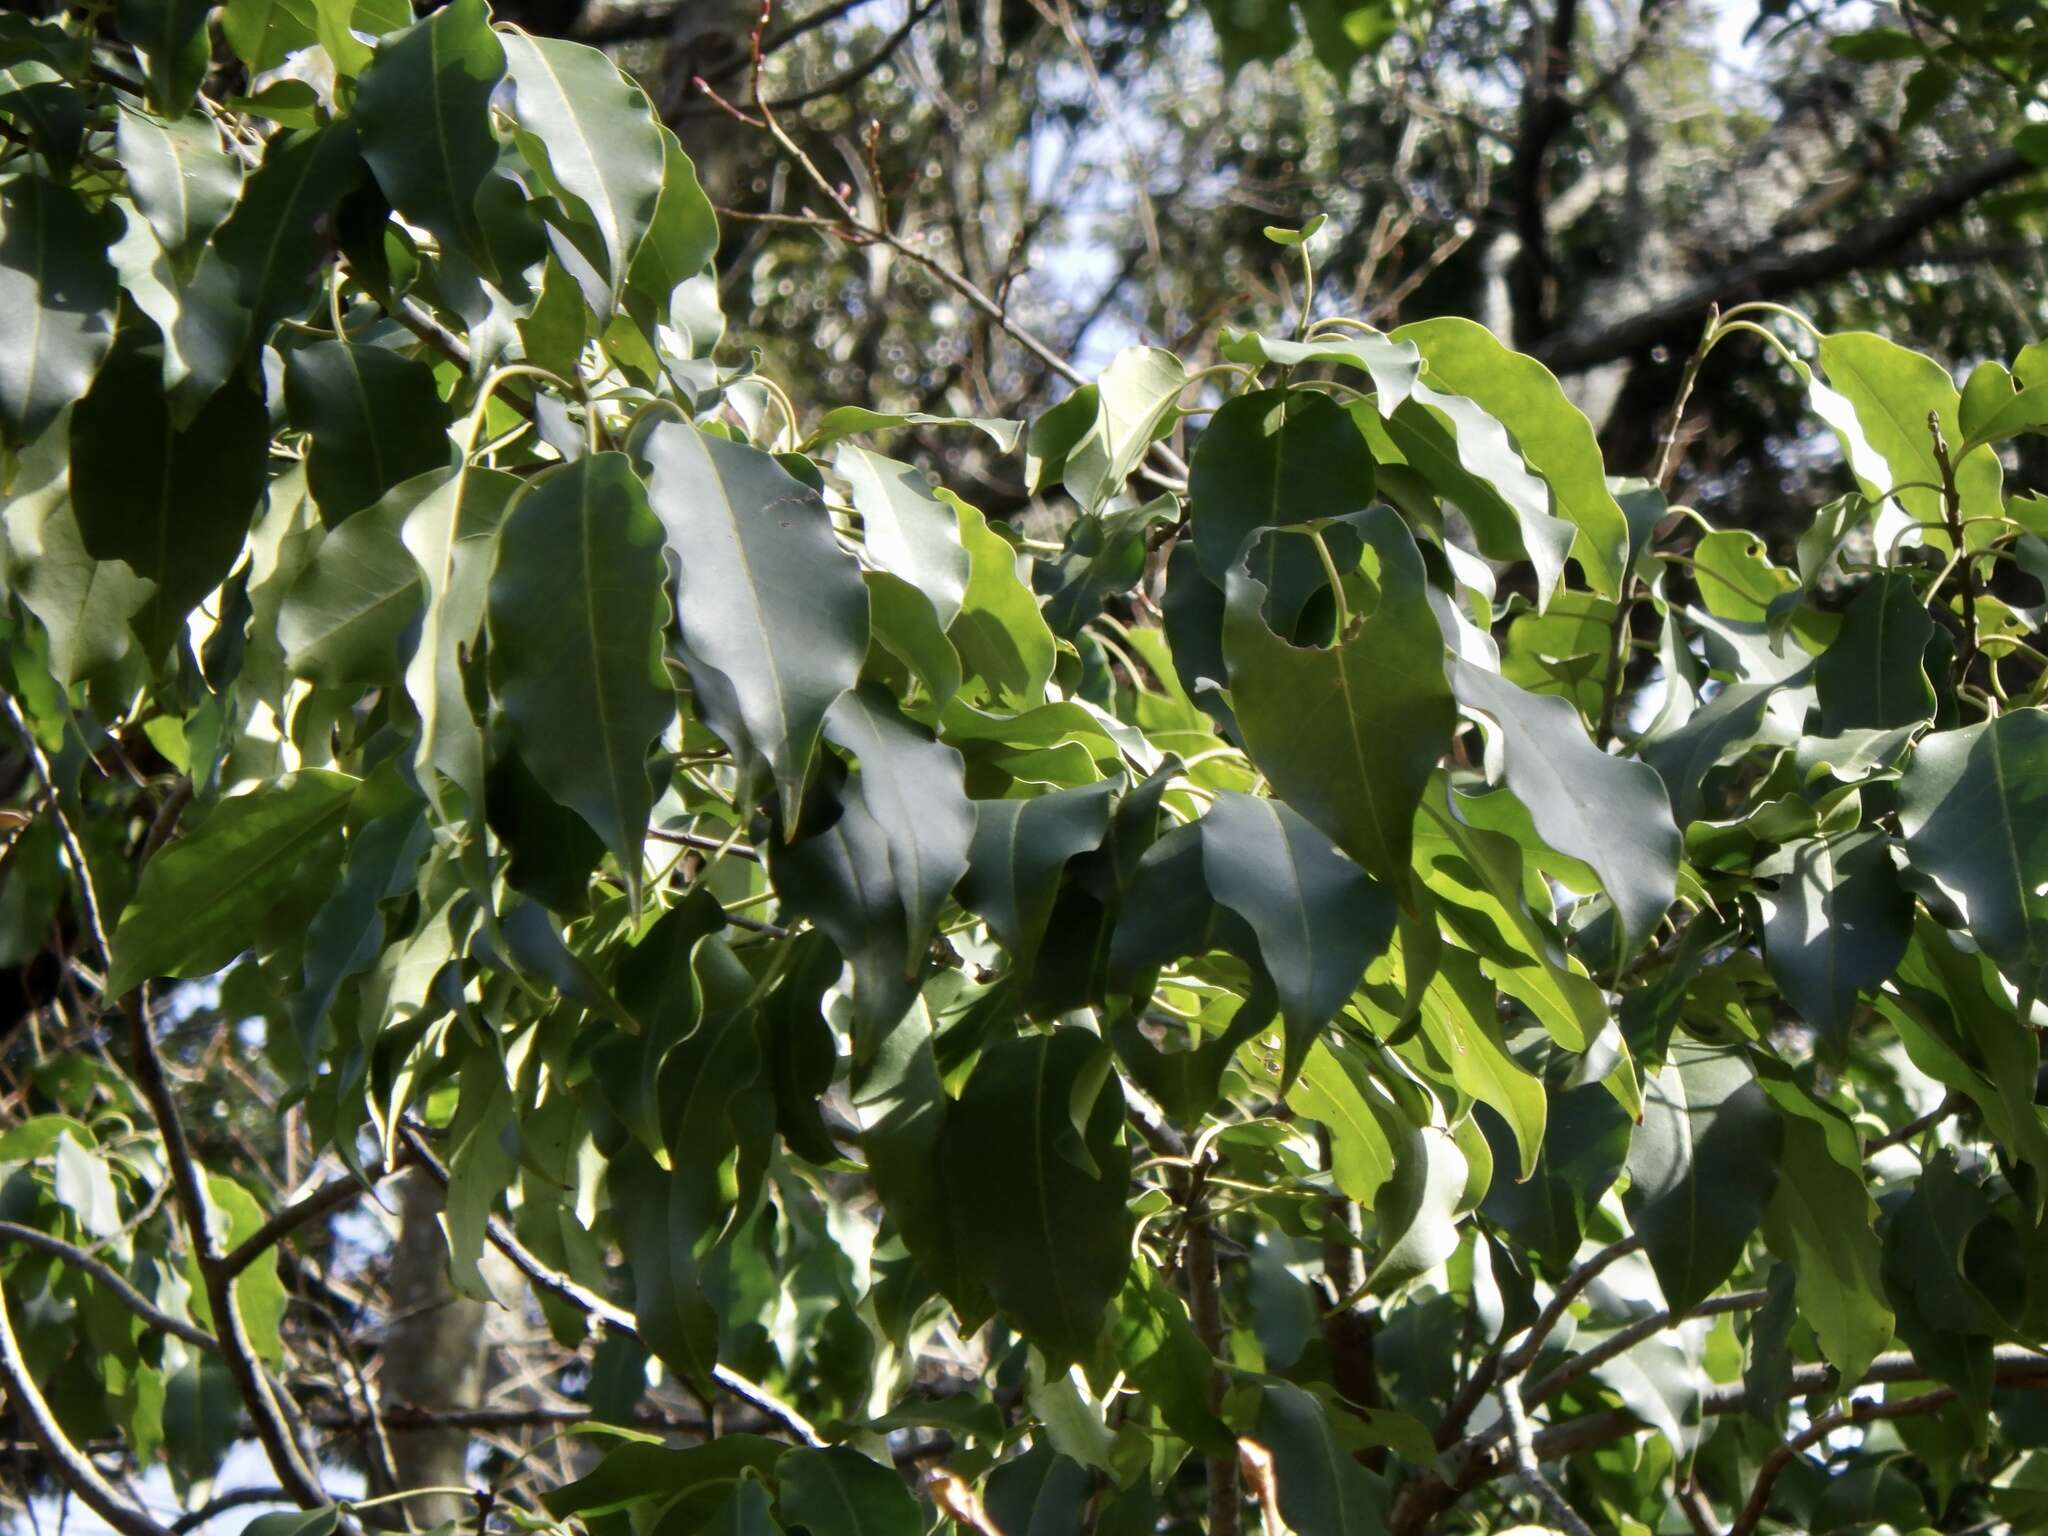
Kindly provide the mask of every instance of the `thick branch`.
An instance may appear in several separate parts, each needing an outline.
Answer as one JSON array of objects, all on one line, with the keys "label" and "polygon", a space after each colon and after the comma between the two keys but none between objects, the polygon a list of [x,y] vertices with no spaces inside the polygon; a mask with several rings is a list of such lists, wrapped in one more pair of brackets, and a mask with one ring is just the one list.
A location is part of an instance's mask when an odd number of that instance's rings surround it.
[{"label": "thick branch", "polygon": [[1753,246],[1680,295],[1621,321],[1564,332],[1535,345],[1534,354],[1555,372],[1576,372],[1647,352],[1660,345],[1684,345],[1700,330],[1713,306],[1758,299],[1775,299],[1864,268],[1898,262],[1904,247],[1931,226],[1964,210],[1983,194],[2027,174],[2035,168],[2015,151],[2003,150],[1949,176],[1883,217],[1859,225],[1831,244],[1802,252],[1788,252],[1774,241]]},{"label": "thick branch", "polygon": [[1571,108],[1562,88],[1570,70],[1572,47],[1577,28],[1577,0],[1558,0],[1547,34],[1538,30],[1523,97],[1520,128],[1509,175],[1518,246],[1508,278],[1517,343],[1532,347],[1545,330],[1547,291],[1551,268],[1545,212],[1548,152],[1557,133],[1571,117]]}]

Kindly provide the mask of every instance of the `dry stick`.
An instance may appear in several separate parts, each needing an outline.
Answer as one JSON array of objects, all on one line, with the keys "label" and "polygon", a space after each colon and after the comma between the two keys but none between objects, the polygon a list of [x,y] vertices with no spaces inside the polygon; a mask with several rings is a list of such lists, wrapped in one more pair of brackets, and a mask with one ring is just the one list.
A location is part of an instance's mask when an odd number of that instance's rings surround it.
[{"label": "dry stick", "polygon": [[[633,1315],[544,1263],[528,1249],[493,1215],[486,1223],[487,1238],[538,1289],[559,1298],[628,1337],[640,1337]],[[810,1447],[821,1447],[827,1443],[813,1425],[797,1410],[773,1395],[763,1386],[721,1364],[713,1364],[710,1375],[720,1387],[764,1413]],[[417,1125],[407,1120],[399,1125],[400,1136],[430,1175],[445,1189],[451,1177],[448,1169],[427,1144]]]},{"label": "dry stick", "polygon": [[139,1292],[125,1277],[97,1257],[44,1231],[9,1221],[0,1221],[0,1241],[10,1241],[45,1252],[84,1272],[107,1290],[119,1303],[154,1328],[209,1352],[218,1352],[219,1345],[215,1337],[191,1323],[164,1312]]},{"label": "dry stick", "polygon": [[1883,1150],[1910,1141],[1936,1124],[1966,1108],[1970,1102],[1967,1096],[1952,1089],[1936,1107],[1898,1128],[1872,1140],[1865,1145],[1864,1154],[1866,1159]]},{"label": "dry stick", "polygon": [[1628,1326],[1592,1348],[1563,1363],[1534,1383],[1523,1398],[1528,1407],[1540,1405],[1598,1368],[1647,1339],[1686,1320],[1761,1307],[1769,1294],[1763,1289],[1753,1289],[1711,1299],[1683,1313],[1662,1310]]},{"label": "dry stick", "polygon": [[[208,1199],[155,1045],[147,984],[130,996],[125,1007],[131,1026],[131,1073],[158,1124],[173,1187],[200,1270],[223,1357],[275,1472],[301,1505],[310,1509],[330,1502],[291,1432],[248,1335],[233,1295],[233,1279],[221,1270]],[[49,795],[49,810],[73,870],[88,931],[105,965],[112,967],[111,943],[84,850],[64,811],[46,755],[9,696],[0,693],[0,710],[21,737],[32,767]]]}]

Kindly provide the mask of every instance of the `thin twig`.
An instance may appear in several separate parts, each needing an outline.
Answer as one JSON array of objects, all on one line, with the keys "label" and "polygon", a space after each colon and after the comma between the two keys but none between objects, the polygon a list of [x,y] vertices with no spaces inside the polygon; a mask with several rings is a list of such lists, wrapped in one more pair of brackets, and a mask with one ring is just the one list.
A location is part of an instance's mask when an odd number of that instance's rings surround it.
[{"label": "thin twig", "polygon": [[1532,1433],[1521,1401],[1517,1379],[1511,1375],[1501,1379],[1498,1392],[1518,1472],[1524,1484],[1538,1499],[1558,1526],[1569,1536],[1592,1536],[1591,1530],[1542,1471],[1533,1442]]},{"label": "thin twig", "polygon": [[86,1274],[107,1290],[121,1305],[159,1331],[167,1333],[208,1352],[219,1352],[218,1340],[204,1330],[157,1307],[116,1270],[88,1252],[49,1233],[10,1221],[0,1221],[0,1241],[9,1241],[47,1253]]},{"label": "thin twig", "polygon": [[227,1276],[234,1277],[296,1229],[358,1199],[384,1179],[402,1170],[409,1160],[409,1153],[401,1151],[389,1166],[373,1166],[360,1178],[352,1174],[340,1176],[279,1210],[255,1232],[219,1261]]},{"label": "thin twig", "polygon": [[1959,1091],[1951,1090],[1935,1108],[1919,1116],[1900,1127],[1866,1143],[1864,1151],[1865,1159],[1891,1147],[1911,1141],[1938,1123],[1968,1107],[1970,1099]]},{"label": "thin twig", "polygon": [[[626,1336],[640,1337],[633,1315],[541,1261],[516,1238],[496,1216],[488,1216],[486,1224],[486,1237],[535,1287],[566,1302]],[[821,1448],[826,1442],[813,1425],[799,1412],[759,1384],[722,1364],[713,1364],[710,1375],[719,1386],[767,1415],[807,1445]],[[427,1144],[419,1126],[410,1120],[399,1123],[400,1136],[430,1175],[446,1189],[450,1179],[449,1170]]]},{"label": "thin twig", "polygon": [[1769,1455],[1759,1469],[1747,1502],[1729,1529],[1728,1536],[1750,1536],[1768,1509],[1771,1492],[1778,1477],[1801,1453],[1842,1428],[1880,1420],[1906,1417],[1939,1410],[1958,1395],[1953,1388],[1943,1387],[1909,1398],[1889,1401],[1858,1400],[1820,1418]]}]

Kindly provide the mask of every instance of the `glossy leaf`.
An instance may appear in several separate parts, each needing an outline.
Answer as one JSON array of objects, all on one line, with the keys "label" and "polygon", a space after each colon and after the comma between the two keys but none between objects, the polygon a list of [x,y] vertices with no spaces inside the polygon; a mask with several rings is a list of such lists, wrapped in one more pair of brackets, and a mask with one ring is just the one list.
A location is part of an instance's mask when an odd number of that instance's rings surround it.
[{"label": "glossy leaf", "polygon": [[1889,840],[1875,828],[1789,843],[1755,866],[1758,877],[1776,881],[1776,890],[1759,892],[1766,960],[1786,998],[1808,1023],[1834,1041],[1844,1040],[1859,991],[1878,984],[1892,973],[1904,951],[1912,922],[1912,900],[1898,883]]},{"label": "glossy leaf", "polygon": [[786,1452],[776,1465],[780,1507],[785,1521],[819,1536],[921,1536],[925,1525],[913,1497],[897,1472],[845,1446],[816,1450],[799,1447]]},{"label": "glossy leaf", "polygon": [[30,175],[12,177],[0,189],[0,425],[10,446],[18,447],[41,434],[66,405],[83,397],[112,346],[117,292],[101,223],[71,189]]},{"label": "glossy leaf", "polygon": [[822,500],[763,452],[703,433],[684,420],[653,420],[635,438],[631,450],[646,467],[648,498],[680,570],[676,603],[693,668],[708,671],[733,698],[750,747],[770,764],[787,822],[792,824],[830,706],[856,682],[869,635],[866,593],[852,558],[836,545]]},{"label": "glossy leaf", "polygon": [[452,455],[443,406],[430,367],[388,348],[319,340],[288,354],[284,395],[292,425],[310,435],[306,478],[323,520],[332,528],[374,503],[399,484],[447,465]]},{"label": "glossy leaf", "polygon": [[625,455],[598,453],[552,473],[512,504],[501,529],[488,597],[494,692],[512,724],[520,756],[549,794],[579,815],[615,855],[630,886],[639,883],[642,841],[655,794],[647,770],[647,749],[673,717],[674,701],[658,670],[658,636],[663,626],[661,533]]}]

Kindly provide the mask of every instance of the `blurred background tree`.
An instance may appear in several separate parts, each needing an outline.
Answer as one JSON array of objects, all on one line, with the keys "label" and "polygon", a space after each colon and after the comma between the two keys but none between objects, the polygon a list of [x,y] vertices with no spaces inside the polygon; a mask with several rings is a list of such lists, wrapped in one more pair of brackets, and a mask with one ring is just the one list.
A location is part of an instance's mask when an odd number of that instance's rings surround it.
[{"label": "blurred background tree", "polygon": [[[2042,191],[2033,181],[2043,11],[2036,3],[1915,2],[1903,11],[1828,0],[1724,6],[1686,1],[1205,0],[775,0],[762,27],[760,88],[782,127],[844,190],[861,219],[969,280],[1084,374],[1132,340],[1201,350],[1221,322],[1271,326],[1301,302],[1295,255],[1261,239],[1261,228],[1330,216],[1316,247],[1316,308],[1394,323],[1443,313],[1474,316],[1549,363],[1600,427],[1611,466],[1649,472],[1681,372],[1713,304],[1794,299],[1828,329],[1864,326],[1917,337],[1959,371],[2039,335],[2043,318]],[[504,8],[527,26],[604,44],[644,81],[728,215],[722,267],[732,335],[798,378],[823,364],[820,394],[928,411],[1030,417],[1067,390],[1056,370],[904,252],[847,239],[771,134],[748,124],[757,0],[526,0]],[[1700,380],[1696,417],[1717,422],[1716,440],[1692,445],[1686,469],[1768,537],[1774,508],[1809,493],[1803,477],[1840,472],[1792,441],[1798,381],[1723,355]],[[921,448],[999,516],[1025,507],[1025,484],[975,446],[933,435]]]}]

